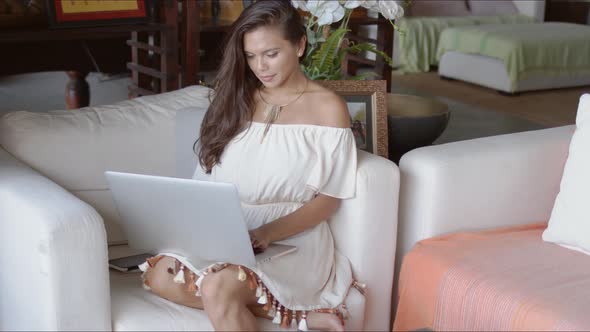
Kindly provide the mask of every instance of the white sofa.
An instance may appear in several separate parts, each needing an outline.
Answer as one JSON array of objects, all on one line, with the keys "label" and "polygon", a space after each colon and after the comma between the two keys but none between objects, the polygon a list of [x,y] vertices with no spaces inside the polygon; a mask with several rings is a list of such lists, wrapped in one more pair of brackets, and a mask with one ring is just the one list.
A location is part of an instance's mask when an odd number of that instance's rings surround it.
[{"label": "white sofa", "polygon": [[[70,111],[42,113],[14,112],[0,118],[0,290],[0,330],[211,330],[211,325],[202,311],[174,304],[143,290],[137,274],[124,274],[108,271],[107,258],[122,255],[129,250],[123,245],[125,238],[118,225],[118,217],[102,172],[109,170],[182,177],[189,177],[196,161],[192,155],[192,145],[199,129],[199,120],[208,103],[206,87],[189,87],[178,91],[121,102],[116,104]],[[344,202],[330,223],[338,249],[350,259],[355,277],[368,285],[366,299],[356,291],[348,299],[351,316],[347,323],[348,329],[386,330],[390,328],[391,298],[396,240],[399,172],[395,164],[383,158],[360,151],[359,155],[356,198]],[[269,321],[263,320],[263,329],[277,329]]]},{"label": "white sofa", "polygon": [[570,142],[575,126],[568,126],[468,140],[420,148],[409,152],[403,156],[400,162],[401,177],[396,277],[403,258],[418,241],[445,234],[462,231],[490,229],[505,226],[530,224],[549,220],[555,199],[558,193]]}]

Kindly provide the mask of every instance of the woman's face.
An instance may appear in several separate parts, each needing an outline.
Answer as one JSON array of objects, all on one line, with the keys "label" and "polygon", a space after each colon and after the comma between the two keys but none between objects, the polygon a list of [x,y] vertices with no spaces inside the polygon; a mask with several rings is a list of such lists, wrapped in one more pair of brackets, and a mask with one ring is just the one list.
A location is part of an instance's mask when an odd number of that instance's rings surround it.
[{"label": "woman's face", "polygon": [[252,71],[265,87],[273,88],[283,85],[299,68],[299,56],[303,53],[304,39],[296,45],[285,39],[277,27],[263,26],[245,34],[243,39],[245,55],[248,65]]}]

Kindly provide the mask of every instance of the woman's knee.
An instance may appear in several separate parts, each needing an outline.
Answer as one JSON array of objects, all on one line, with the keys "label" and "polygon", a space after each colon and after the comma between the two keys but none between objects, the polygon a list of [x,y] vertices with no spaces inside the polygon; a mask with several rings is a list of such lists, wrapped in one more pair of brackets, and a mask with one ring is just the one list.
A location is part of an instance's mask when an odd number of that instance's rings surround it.
[{"label": "woman's knee", "polygon": [[203,300],[206,304],[208,302],[211,304],[215,303],[221,305],[233,302],[242,302],[246,303],[245,295],[247,286],[246,282],[239,281],[237,278],[237,272],[235,268],[230,267],[215,273],[211,273],[206,276],[205,277],[201,285],[201,292]]},{"label": "woman's knee", "polygon": [[175,264],[175,260],[173,258],[165,256],[158,261],[155,265],[147,270],[144,276],[144,282],[153,292],[158,293],[168,288],[173,276],[169,273],[168,269]]},{"label": "woman's knee", "polygon": [[217,273],[211,273],[204,277],[201,286],[201,290],[202,298],[205,303],[210,303],[223,302],[230,297],[229,290],[225,281],[226,278],[224,273],[219,272]]}]

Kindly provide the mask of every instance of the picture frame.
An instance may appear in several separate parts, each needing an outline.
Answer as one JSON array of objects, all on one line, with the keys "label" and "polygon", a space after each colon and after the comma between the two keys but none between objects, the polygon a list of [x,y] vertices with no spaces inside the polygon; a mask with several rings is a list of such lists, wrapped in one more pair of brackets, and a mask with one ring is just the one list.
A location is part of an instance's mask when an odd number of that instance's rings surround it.
[{"label": "picture frame", "polygon": [[146,0],[46,0],[50,28],[94,27],[116,25],[142,23],[147,22]]},{"label": "picture frame", "polygon": [[388,159],[388,136],[386,98],[386,80],[326,80],[324,81],[315,81],[323,86],[332,90],[338,94],[346,101],[351,118],[352,128],[358,148],[383,157]]}]

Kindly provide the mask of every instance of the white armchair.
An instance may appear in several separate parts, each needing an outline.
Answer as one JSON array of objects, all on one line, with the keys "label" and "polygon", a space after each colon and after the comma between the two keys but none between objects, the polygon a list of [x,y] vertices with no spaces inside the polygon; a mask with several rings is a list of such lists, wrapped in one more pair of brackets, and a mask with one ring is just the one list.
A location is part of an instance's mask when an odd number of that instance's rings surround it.
[{"label": "white armchair", "polygon": [[[137,274],[123,274],[107,270],[107,259],[127,251],[123,245],[125,237],[118,226],[118,216],[103,174],[104,170],[113,170],[157,175],[186,177],[194,166],[191,147],[199,128],[198,122],[208,102],[206,87],[190,87],[178,91],[126,101],[112,105],[85,108],[80,110],[43,113],[15,112],[0,118],[0,290],[0,330],[211,330],[211,325],[202,311],[174,304],[143,290]],[[368,285],[366,298],[355,291],[347,301],[352,317],[347,324],[349,329],[390,330],[391,298],[396,241],[399,171],[394,164],[383,158],[360,151],[359,155],[356,198],[344,202],[330,223],[338,249],[350,259],[355,277]],[[277,329],[268,321],[263,321],[263,329]],[[201,108],[200,114],[198,110],[182,110],[188,107]]]},{"label": "white armchair", "polygon": [[399,232],[396,265],[397,273],[404,257],[418,241],[453,232],[488,229],[506,226],[527,224],[549,220],[555,199],[558,193],[569,145],[575,126],[561,127],[490,137],[419,148],[404,155],[400,162],[401,178],[399,216]]}]

